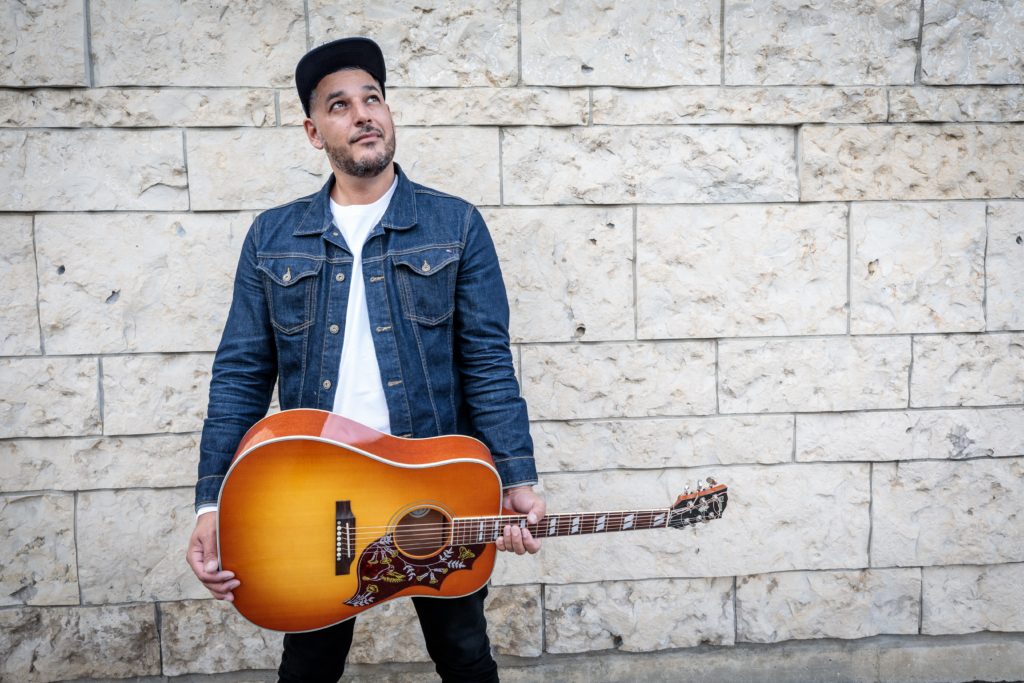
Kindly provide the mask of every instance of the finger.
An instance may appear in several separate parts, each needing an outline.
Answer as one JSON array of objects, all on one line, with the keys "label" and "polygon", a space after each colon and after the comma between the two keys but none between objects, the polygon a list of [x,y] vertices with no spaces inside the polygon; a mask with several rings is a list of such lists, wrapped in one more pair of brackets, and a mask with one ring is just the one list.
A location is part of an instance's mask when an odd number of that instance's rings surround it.
[{"label": "finger", "polygon": [[539,550],[541,545],[539,540],[534,539],[529,529],[523,529],[523,543],[527,552],[534,555]]},{"label": "finger", "polygon": [[517,555],[523,555],[526,551],[523,541],[523,530],[518,526],[512,526],[510,529],[510,546]]}]

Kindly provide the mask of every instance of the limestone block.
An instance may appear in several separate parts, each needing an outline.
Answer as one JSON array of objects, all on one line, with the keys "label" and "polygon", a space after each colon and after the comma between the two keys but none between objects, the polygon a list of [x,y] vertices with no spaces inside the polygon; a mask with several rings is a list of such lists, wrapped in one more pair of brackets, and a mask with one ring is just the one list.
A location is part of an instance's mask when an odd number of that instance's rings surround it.
[{"label": "limestone block", "polygon": [[634,87],[718,84],[720,80],[720,4],[712,0],[700,0],[684,3],[662,0],[640,4],[612,3],[587,0],[553,3],[537,0],[525,0],[521,6],[522,24],[521,30],[523,81],[529,84],[558,85],[622,85]]},{"label": "limestone block", "polygon": [[30,3],[5,3],[0,15],[0,87],[21,87],[41,85],[85,85],[87,81],[84,5],[76,0],[40,0]]},{"label": "limestone block", "polygon": [[64,127],[73,128],[106,127],[238,126],[272,126],[275,122],[275,91],[270,89],[235,90],[225,89],[190,90],[174,89],[104,89],[49,89],[0,91],[0,127]]},{"label": "limestone block", "polygon": [[23,608],[0,610],[0,632],[6,635],[0,639],[0,674],[6,682],[30,683],[99,678],[105,679],[138,676],[159,675],[161,670],[155,611],[151,604],[89,607]]},{"label": "limestone block", "polygon": [[133,355],[108,357],[103,360],[104,422],[104,434],[109,435],[197,431],[201,429],[207,405],[213,354],[176,354],[172,355]]},{"label": "limestone block", "polygon": [[217,348],[230,302],[234,272],[243,239],[252,214],[122,214],[47,214],[36,217],[36,247],[40,273],[39,306],[46,352],[74,354],[81,353],[212,351]]},{"label": "limestone block", "polygon": [[988,205],[988,231],[986,265],[986,308],[988,316],[988,330],[1024,330],[1024,241],[1024,204],[1011,202],[993,202]]},{"label": "limestone block", "polygon": [[981,406],[1004,404],[1021,404],[1024,400],[1024,334],[1001,334],[930,336],[916,337],[913,342],[914,366],[910,387],[911,407],[964,405]]},{"label": "limestone block", "polygon": [[603,511],[664,508],[673,503],[686,485],[710,476],[729,486],[729,502],[723,518],[685,529],[664,529],[543,539],[543,551],[528,558],[501,558],[494,576],[495,584],[550,583],[578,583],[662,578],[723,577],[768,572],[868,566],[870,464],[781,464],[769,467],[745,465],[657,470],[624,470],[544,474],[544,493],[550,512]]},{"label": "limestone block", "polygon": [[38,288],[33,237],[33,219],[29,216],[3,215],[0,219],[0,241],[5,246],[0,254],[0,288],[4,293],[4,305],[0,311],[0,355],[9,356],[37,354],[41,352],[37,303]]},{"label": "limestone block", "polygon": [[495,128],[434,127],[430,128],[403,128],[398,131],[396,160],[411,179],[416,182],[462,198],[476,205],[497,205],[501,203],[500,160],[499,130]]},{"label": "limestone block", "polygon": [[628,208],[565,207],[561,208],[497,208],[482,212],[497,248],[511,309],[511,333],[513,342],[568,341],[582,339],[589,341],[624,340],[634,338],[633,304],[633,211]]},{"label": "limestone block", "polygon": [[737,582],[737,641],[770,643],[796,639],[833,638],[856,639],[882,634],[917,634],[920,610],[921,578],[919,569],[869,569],[857,571],[795,572],[738,577]]},{"label": "limestone block", "polygon": [[859,0],[832,0],[822,3],[808,3],[795,0],[731,0],[725,3],[725,28],[724,77],[727,84],[785,85],[790,84],[868,84],[879,85],[913,83],[917,56],[916,50],[920,21],[920,4],[915,0],[897,0],[889,2],[863,2]]},{"label": "limestone block", "polygon": [[1011,86],[1001,87],[914,87],[894,88],[889,90],[890,120],[894,122],[940,121],[949,122],[974,121],[997,122],[1011,122],[1024,120],[1024,88]]},{"label": "limestone block", "polygon": [[800,170],[801,199],[805,201],[858,200],[907,200],[1024,197],[1024,127],[993,124],[951,124],[935,125],[913,124],[876,126],[825,126],[813,124],[801,127],[799,147],[801,155]]},{"label": "limestone block", "polygon": [[991,566],[928,567],[923,569],[923,606],[922,633],[929,634],[969,633],[979,631],[1024,631],[1024,592],[1020,589],[1024,581],[1024,564],[1006,564]]},{"label": "limestone block", "polygon": [[0,205],[9,211],[184,210],[188,208],[187,183],[180,132],[171,130],[144,131],[82,130],[42,130],[12,131],[0,130],[0,181]]},{"label": "limestone block", "polygon": [[648,343],[554,346],[528,346],[522,348],[522,376],[523,394],[529,405],[533,419],[565,419],[710,414],[715,412],[715,351],[711,342],[669,342],[656,344]]},{"label": "limestone block", "polygon": [[4,540],[3,558],[0,562],[0,606],[15,605],[59,605],[77,604],[79,599],[75,546],[74,498],[70,495],[48,495],[0,496],[0,535]]},{"label": "limestone block", "polygon": [[961,459],[983,457],[1024,456],[1024,407],[1007,408],[878,412],[800,415],[796,419],[796,460],[801,461],[899,461],[929,459]]},{"label": "limestone block", "polygon": [[560,129],[527,127],[505,130],[501,147],[505,204],[566,204],[775,202],[797,200],[793,129],[781,127],[624,127],[610,126]]},{"label": "limestone block", "polygon": [[911,359],[909,338],[863,338],[833,337],[817,339],[769,340],[729,340],[719,342],[719,400],[722,413],[798,411],[803,412],[856,410],[906,407],[908,398],[908,377]]},{"label": "limestone block", "polygon": [[552,422],[536,422],[531,425],[538,471],[546,472],[583,471],[614,469],[650,469],[677,467],[790,462],[793,450],[793,416],[736,416],[731,417],[645,419],[639,420]]},{"label": "limestone block", "polygon": [[518,6],[516,0],[465,0],[455,3],[438,0],[423,0],[413,3],[380,3],[373,0],[355,0],[341,4],[330,0],[310,0],[308,4],[309,30],[313,45],[352,35],[372,36],[380,45],[387,64],[387,85],[432,87],[509,86],[516,84],[518,73]]},{"label": "limestone block", "polygon": [[1024,458],[982,459],[960,462],[919,462],[875,464],[872,479],[872,511],[871,566],[919,566],[965,564],[990,564],[1024,561],[1024,526],[1020,520],[1020,511],[1024,506]]},{"label": "limestone block", "polygon": [[976,681],[1011,681],[1024,680],[1024,643],[1020,638],[990,637],[995,634],[980,634],[989,637],[973,638],[959,642],[932,638],[916,642],[909,648],[902,644],[891,647],[885,647],[872,657],[871,677],[883,681],[903,681],[907,683],[927,683],[931,681],[956,681],[966,683]]},{"label": "limestone block", "polygon": [[242,3],[167,3],[155,0],[125,4],[116,0],[93,0],[90,5],[92,63],[95,85],[190,86],[285,86],[293,84],[294,67],[306,49],[306,30],[302,5],[286,0],[258,0]]},{"label": "limestone block", "polygon": [[931,84],[983,83],[1024,83],[1024,50],[1020,38],[1024,25],[1024,6],[1014,0],[929,0],[925,5],[921,52],[921,82]]},{"label": "limestone block", "polygon": [[414,606],[410,600],[399,599],[388,602],[365,613],[357,618],[349,660],[353,663],[403,662],[430,661]]},{"label": "limestone block", "polygon": [[276,669],[280,662],[282,647],[280,633],[262,629],[245,620],[228,602],[213,600],[185,600],[160,603],[160,643],[164,675],[207,674],[246,669]]},{"label": "limestone block", "polygon": [[545,620],[546,650],[552,654],[614,649],[629,652],[645,652],[702,645],[732,645],[734,640],[733,581],[731,577],[690,579],[661,579],[646,581],[619,581],[545,587]]},{"label": "limestone block", "polygon": [[959,332],[984,330],[986,222],[984,204],[968,202],[945,203],[856,203],[850,210],[851,268],[851,333],[858,334]]},{"label": "limestone block", "polygon": [[457,126],[586,125],[589,117],[589,98],[586,89],[527,88],[474,88],[440,89],[402,88],[387,91],[387,100],[396,123],[401,126]]},{"label": "limestone block", "polygon": [[11,492],[45,490],[71,491],[108,488],[192,486],[195,482],[198,459],[199,437],[194,434],[139,437],[88,438],[39,440],[31,439],[0,440],[0,491]]},{"label": "limestone block", "polygon": [[872,87],[728,87],[678,87],[669,89],[646,90],[599,88],[593,89],[593,123],[597,125],[690,124],[799,124],[811,122],[836,123],[868,123],[885,121],[887,116],[886,93],[882,88]]},{"label": "limestone block", "polygon": [[845,333],[847,324],[847,207],[831,204],[789,205],[642,207],[637,211],[637,325],[639,338],[692,338]]},{"label": "limestone block", "polygon": [[495,653],[520,657],[538,657],[542,655],[545,629],[541,586],[527,585],[523,586],[490,586],[485,606],[488,622],[488,636]]},{"label": "limestone block", "polygon": [[98,434],[100,430],[99,386],[97,360],[93,358],[70,358],[47,357],[19,359],[0,358],[0,438],[68,436]]},{"label": "limestone block", "polygon": [[184,558],[190,535],[195,525],[192,488],[186,489],[126,490],[83,492],[78,494],[77,525],[79,577],[83,604],[93,604],[209,597],[208,593],[192,572]]}]

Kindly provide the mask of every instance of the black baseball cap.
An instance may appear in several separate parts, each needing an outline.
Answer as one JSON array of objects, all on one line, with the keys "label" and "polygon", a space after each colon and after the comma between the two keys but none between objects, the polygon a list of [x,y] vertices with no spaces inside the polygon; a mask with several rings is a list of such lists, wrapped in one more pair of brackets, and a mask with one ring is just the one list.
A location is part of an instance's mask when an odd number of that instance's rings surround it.
[{"label": "black baseball cap", "polygon": [[381,49],[373,40],[363,37],[350,37],[336,40],[319,46],[309,51],[298,62],[295,73],[296,88],[305,113],[309,116],[309,102],[311,94],[322,78],[337,71],[348,68],[360,68],[376,79],[384,96],[386,73],[384,58]]}]

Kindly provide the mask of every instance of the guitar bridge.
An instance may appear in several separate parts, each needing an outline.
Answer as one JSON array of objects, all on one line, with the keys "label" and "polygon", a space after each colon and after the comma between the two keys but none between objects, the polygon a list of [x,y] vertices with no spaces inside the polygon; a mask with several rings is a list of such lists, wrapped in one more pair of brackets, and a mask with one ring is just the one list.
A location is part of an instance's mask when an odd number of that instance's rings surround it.
[{"label": "guitar bridge", "polygon": [[350,573],[350,567],[355,555],[355,535],[356,521],[351,509],[351,501],[336,501],[336,525],[335,548],[335,575],[346,575]]}]

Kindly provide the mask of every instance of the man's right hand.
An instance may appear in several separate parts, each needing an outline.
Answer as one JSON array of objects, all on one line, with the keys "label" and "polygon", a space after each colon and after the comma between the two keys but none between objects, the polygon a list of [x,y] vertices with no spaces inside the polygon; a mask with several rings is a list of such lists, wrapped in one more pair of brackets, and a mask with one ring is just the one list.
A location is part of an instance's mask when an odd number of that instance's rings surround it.
[{"label": "man's right hand", "polygon": [[188,546],[186,559],[190,567],[197,577],[216,599],[233,601],[233,590],[241,584],[230,571],[218,571],[219,565],[217,550],[216,513],[208,512],[199,516]]}]

